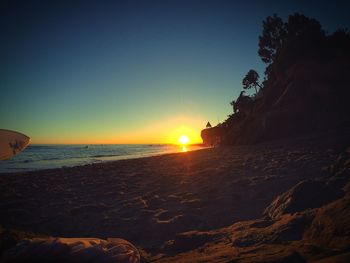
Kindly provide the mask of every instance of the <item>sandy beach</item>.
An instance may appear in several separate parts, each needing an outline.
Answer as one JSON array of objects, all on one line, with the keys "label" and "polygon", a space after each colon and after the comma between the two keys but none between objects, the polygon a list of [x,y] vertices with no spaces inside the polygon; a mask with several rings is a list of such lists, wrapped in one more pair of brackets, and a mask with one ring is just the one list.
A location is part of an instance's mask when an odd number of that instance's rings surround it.
[{"label": "sandy beach", "polygon": [[13,174],[0,174],[0,224],[6,228],[22,230],[44,235],[67,237],[96,237],[101,238],[118,237],[126,239],[138,247],[145,261],[165,260],[170,256],[201,246],[207,241],[204,237],[179,248],[174,242],[182,233],[190,231],[211,231],[229,226],[236,222],[260,218],[264,210],[276,196],[284,192],[302,180],[327,175],[327,167],[334,162],[339,154],[349,142],[347,131],[340,134],[327,133],[315,136],[305,136],[289,140],[282,140],[254,145],[213,148],[190,152],[88,165],[84,166]]},{"label": "sandy beach", "polygon": [[51,263],[197,263],[350,263],[350,84],[345,77],[350,75],[350,1],[230,1],[226,0],[210,1],[32,1],[1,1],[0,86],[1,90],[0,131],[0,263],[46,262]]}]

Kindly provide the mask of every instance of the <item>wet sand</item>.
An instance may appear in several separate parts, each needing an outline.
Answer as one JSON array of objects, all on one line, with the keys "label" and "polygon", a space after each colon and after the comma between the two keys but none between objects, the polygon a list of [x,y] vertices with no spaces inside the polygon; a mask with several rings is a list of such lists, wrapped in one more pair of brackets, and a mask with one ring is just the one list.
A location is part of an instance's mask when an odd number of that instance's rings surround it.
[{"label": "wet sand", "polygon": [[[315,136],[304,136],[294,139],[277,141],[249,146],[243,146],[212,148],[198,151],[119,161],[75,167],[13,174],[0,174],[0,224],[4,227],[53,236],[70,237],[96,237],[100,238],[119,237],[130,241],[140,249],[144,258],[156,260],[178,253],[176,248],[172,248],[171,243],[181,233],[191,231],[206,231],[226,227],[236,222],[258,218],[275,197],[304,179],[326,176],[326,167],[333,163],[339,154],[349,142],[347,133],[338,134],[329,133]],[[188,244],[189,249],[197,244]]]}]

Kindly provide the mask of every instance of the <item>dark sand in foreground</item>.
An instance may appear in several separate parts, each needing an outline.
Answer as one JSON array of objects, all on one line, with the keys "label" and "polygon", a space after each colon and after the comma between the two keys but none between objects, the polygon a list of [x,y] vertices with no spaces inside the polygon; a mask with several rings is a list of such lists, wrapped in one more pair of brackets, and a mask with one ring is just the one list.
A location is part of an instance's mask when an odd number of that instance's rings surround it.
[{"label": "dark sand in foreground", "polygon": [[302,180],[326,175],[326,167],[333,163],[348,142],[348,134],[337,135],[329,133],[317,136],[305,136],[290,140],[284,140],[250,146],[244,146],[213,148],[191,152],[120,161],[76,167],[12,174],[0,174],[0,224],[6,228],[13,228],[52,236],[75,237],[120,237],[128,240],[140,249],[144,257],[155,260],[162,257],[157,255],[176,255],[169,245],[177,234],[191,230],[202,231],[217,229],[228,226],[238,221],[259,218],[265,209],[277,195],[285,191]]}]

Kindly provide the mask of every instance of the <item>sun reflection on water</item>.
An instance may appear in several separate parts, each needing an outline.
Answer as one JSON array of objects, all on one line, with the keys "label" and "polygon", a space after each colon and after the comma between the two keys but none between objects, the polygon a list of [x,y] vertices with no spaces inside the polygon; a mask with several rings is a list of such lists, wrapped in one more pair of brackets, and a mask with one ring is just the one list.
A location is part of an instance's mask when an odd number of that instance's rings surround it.
[{"label": "sun reflection on water", "polygon": [[187,146],[183,145],[181,147],[181,152],[187,152],[188,150]]}]

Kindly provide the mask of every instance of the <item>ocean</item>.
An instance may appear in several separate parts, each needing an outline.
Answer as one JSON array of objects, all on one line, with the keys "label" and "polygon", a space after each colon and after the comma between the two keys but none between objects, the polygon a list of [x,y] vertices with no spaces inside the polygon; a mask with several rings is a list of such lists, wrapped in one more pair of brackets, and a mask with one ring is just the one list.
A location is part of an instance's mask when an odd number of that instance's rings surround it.
[{"label": "ocean", "polygon": [[184,148],[180,146],[160,144],[150,145],[125,145],[118,144],[114,145],[30,145],[22,152],[13,157],[12,159],[0,161],[0,173],[38,170],[55,168],[68,167],[117,160],[145,157],[178,152],[197,150],[204,147],[198,146],[187,146]]}]

